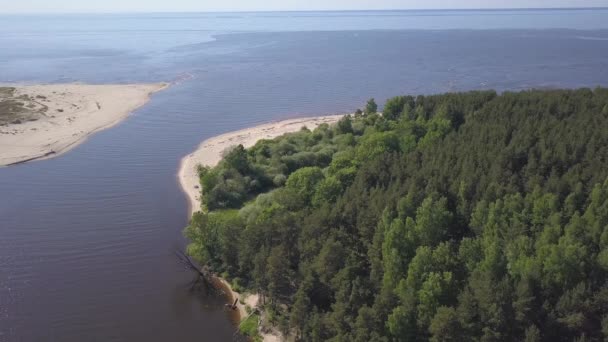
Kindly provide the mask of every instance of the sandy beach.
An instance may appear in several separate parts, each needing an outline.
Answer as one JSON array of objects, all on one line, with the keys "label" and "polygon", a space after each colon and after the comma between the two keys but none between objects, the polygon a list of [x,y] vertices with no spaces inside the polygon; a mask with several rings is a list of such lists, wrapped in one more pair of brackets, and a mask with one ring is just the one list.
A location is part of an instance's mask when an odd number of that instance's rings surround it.
[{"label": "sandy beach", "polygon": [[[247,148],[253,146],[259,139],[271,139],[287,133],[299,131],[304,126],[311,130],[324,123],[331,124],[336,122],[344,115],[323,116],[291,119],[268,123],[220,135],[203,141],[196,150],[182,159],[177,176],[182,189],[189,199],[189,216],[201,209],[199,178],[196,170],[198,165],[208,166],[212,167],[218,164],[222,157],[222,152],[232,146],[240,144]],[[225,279],[217,278],[229,290],[233,301],[238,298],[237,307],[241,321],[247,317],[246,305],[252,308],[257,306],[259,297],[257,294],[243,295],[232,290],[230,285]],[[273,342],[283,340],[278,332],[266,332],[261,334],[265,342]]]},{"label": "sandy beach", "polygon": [[[4,166],[57,156],[85,141],[87,137],[96,132],[111,127],[124,119],[132,112],[146,103],[152,94],[168,86],[164,83],[151,84],[105,85],[63,84],[21,86],[7,85],[1,86],[14,88],[12,99],[19,102],[28,115],[25,119],[18,118],[0,125],[0,166]],[[0,113],[6,116],[12,113]]]}]

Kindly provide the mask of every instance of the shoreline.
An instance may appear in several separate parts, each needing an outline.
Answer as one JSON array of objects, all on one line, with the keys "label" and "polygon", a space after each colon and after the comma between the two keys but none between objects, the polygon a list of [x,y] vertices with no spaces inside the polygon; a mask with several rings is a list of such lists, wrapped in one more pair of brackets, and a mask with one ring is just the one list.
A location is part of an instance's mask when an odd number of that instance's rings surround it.
[{"label": "shoreline", "polygon": [[[196,149],[181,159],[177,176],[180,187],[188,199],[188,218],[190,219],[194,213],[200,211],[201,206],[199,177],[196,170],[197,164],[213,167],[221,161],[223,150],[241,143],[246,149],[252,146],[261,139],[271,139],[288,133],[297,132],[304,126],[311,130],[324,123],[333,124],[345,115],[343,114],[287,119],[279,121],[270,122],[239,130],[225,133],[207,139],[200,143]],[[233,302],[237,297],[238,322],[242,322],[247,316],[246,306],[253,308],[257,306],[258,296],[254,294],[244,296],[232,289],[231,285],[227,280],[220,277],[215,277],[228,291]],[[260,333],[264,341],[281,341],[280,336],[269,333]]]},{"label": "shoreline", "polygon": [[29,106],[43,108],[37,111],[35,120],[25,120],[0,126],[0,167],[6,167],[60,156],[86,141],[89,137],[98,132],[112,127],[122,122],[132,113],[143,106],[150,100],[152,95],[169,87],[170,83],[95,85],[70,83],[68,84],[58,84],[36,85],[2,84],[2,86],[15,89],[15,98],[24,99]]}]

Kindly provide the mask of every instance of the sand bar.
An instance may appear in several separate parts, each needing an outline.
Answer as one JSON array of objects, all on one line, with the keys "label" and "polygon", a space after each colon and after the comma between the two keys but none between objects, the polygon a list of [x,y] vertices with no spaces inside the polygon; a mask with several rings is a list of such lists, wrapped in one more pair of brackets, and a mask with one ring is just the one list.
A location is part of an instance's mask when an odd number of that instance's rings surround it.
[{"label": "sand bar", "polygon": [[[34,160],[49,158],[62,154],[86,140],[93,133],[110,127],[120,122],[136,109],[142,106],[150,99],[150,95],[167,87],[165,83],[155,84],[99,85],[69,84],[33,85],[24,86],[18,85],[1,85],[5,91],[3,100],[10,100],[23,106],[4,106],[0,114],[5,120],[0,123],[0,166],[6,166]],[[15,116],[11,111],[18,112],[20,116]],[[7,89],[12,89],[12,93],[8,94]]]}]

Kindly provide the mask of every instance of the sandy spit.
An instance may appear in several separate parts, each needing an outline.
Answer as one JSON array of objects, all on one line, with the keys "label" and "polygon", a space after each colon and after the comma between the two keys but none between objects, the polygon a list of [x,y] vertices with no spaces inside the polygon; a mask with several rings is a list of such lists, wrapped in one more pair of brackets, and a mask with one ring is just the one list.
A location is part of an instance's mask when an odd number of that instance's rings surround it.
[{"label": "sandy spit", "polygon": [[35,98],[42,105],[48,108],[45,114],[36,121],[28,121],[18,124],[10,124],[6,126],[0,126],[0,166],[6,166],[36,160],[54,157],[66,152],[84,141],[93,133],[111,127],[126,118],[132,112],[146,103],[152,94],[167,87],[166,83],[151,84],[103,85],[68,84],[33,85],[2,85],[16,88],[15,96],[26,95]]},{"label": "sandy spit", "polygon": [[[271,139],[289,133],[298,131],[304,126],[311,130],[324,123],[331,124],[335,123],[344,115],[323,116],[291,119],[268,123],[244,129],[223,134],[203,141],[194,152],[182,158],[177,176],[181,187],[189,201],[189,217],[201,209],[201,202],[200,197],[201,191],[196,166],[201,165],[213,167],[222,159],[222,153],[228,148],[241,144],[247,148],[253,146],[260,139]],[[237,307],[241,321],[247,317],[246,305],[254,309],[258,304],[259,296],[255,294],[243,295],[232,290],[230,285],[225,279],[219,278],[217,279],[227,288],[233,301],[238,298]],[[282,336],[276,331],[260,333],[264,341],[273,342],[283,340]]]}]

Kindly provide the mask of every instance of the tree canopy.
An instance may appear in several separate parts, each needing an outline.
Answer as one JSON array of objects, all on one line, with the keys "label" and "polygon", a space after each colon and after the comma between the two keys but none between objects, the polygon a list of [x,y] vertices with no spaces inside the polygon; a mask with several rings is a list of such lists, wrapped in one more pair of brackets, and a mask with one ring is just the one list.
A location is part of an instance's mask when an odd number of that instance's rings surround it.
[{"label": "tree canopy", "polygon": [[270,298],[266,305],[281,329],[304,341],[457,341],[468,340],[499,341],[601,341],[608,338],[608,109],[608,89],[592,89],[507,92],[480,91],[427,96],[401,96],[389,99],[380,115],[372,99],[364,109],[332,126],[323,125],[313,131],[304,130],[271,140],[260,140],[252,149],[234,148],[216,168],[200,170],[205,211],[194,216],[185,233],[191,240],[189,252],[218,273]]}]

